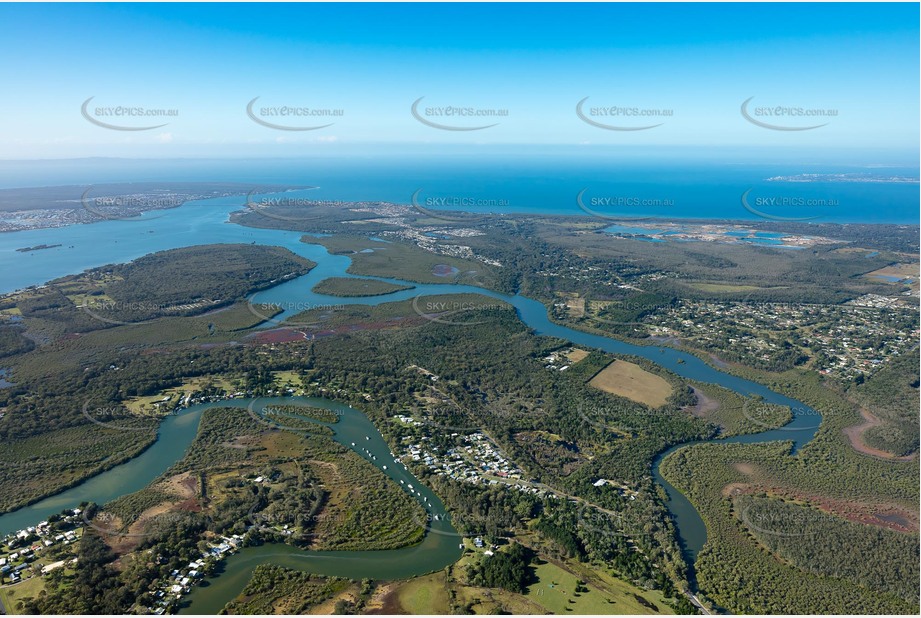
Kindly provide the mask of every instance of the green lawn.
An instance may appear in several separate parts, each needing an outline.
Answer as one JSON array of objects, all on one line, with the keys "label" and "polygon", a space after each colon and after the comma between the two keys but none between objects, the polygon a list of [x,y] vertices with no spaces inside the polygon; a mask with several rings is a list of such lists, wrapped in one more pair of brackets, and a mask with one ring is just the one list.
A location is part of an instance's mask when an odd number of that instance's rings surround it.
[{"label": "green lawn", "polygon": [[[529,600],[540,605],[555,614],[571,613],[576,615],[631,614],[645,614],[672,613],[670,608],[659,599],[654,599],[650,593],[638,589],[615,578],[603,578],[606,591],[587,583],[588,592],[575,593],[578,577],[550,562],[536,565],[536,575],[539,581],[531,585],[525,595]],[[636,593],[656,607],[658,611],[639,602],[636,597]]]},{"label": "green lawn", "polygon": [[413,579],[408,582],[397,591],[397,598],[401,607],[411,615],[421,615],[446,614],[450,613],[450,603],[447,592],[444,571],[426,576]]},{"label": "green lawn", "polygon": [[44,583],[41,577],[36,576],[31,578],[16,585],[0,587],[0,600],[8,614],[20,614],[16,607],[17,602],[25,598],[37,596],[44,587]]}]

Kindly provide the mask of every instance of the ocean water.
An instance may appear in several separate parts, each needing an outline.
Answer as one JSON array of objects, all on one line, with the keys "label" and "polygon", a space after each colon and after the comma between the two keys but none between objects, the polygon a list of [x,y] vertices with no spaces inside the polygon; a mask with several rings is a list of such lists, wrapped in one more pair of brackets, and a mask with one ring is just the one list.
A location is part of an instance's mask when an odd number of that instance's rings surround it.
[{"label": "ocean water", "polygon": [[[792,182],[768,182],[767,178],[800,174],[867,173],[918,178],[918,167],[879,167],[851,164],[772,164],[725,161],[689,161],[619,156],[545,156],[491,157],[458,155],[421,157],[351,157],[241,160],[235,159],[138,160],[122,159],[89,159],[34,162],[0,161],[0,188],[138,181],[225,181],[316,186],[309,196],[326,200],[377,200],[408,204],[413,200],[429,209],[606,217],[651,217],[704,219],[765,220],[763,216],[843,223],[919,224],[919,187],[918,183]],[[746,209],[741,198],[747,193],[746,202],[763,217]]]}]

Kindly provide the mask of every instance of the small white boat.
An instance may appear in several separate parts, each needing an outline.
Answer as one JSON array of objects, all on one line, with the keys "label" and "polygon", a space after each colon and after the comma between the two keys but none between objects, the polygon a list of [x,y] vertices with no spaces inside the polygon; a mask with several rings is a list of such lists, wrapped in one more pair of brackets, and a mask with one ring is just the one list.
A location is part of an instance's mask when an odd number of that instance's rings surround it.
[{"label": "small white boat", "polygon": [[387,470],[387,466],[385,464],[382,468],[383,470]]},{"label": "small white boat", "polygon": [[356,446],[355,443],[356,442],[351,442],[351,446],[353,447]]},{"label": "small white boat", "polygon": [[369,436],[368,436],[366,436],[366,440],[368,440],[369,442],[370,438]]},{"label": "small white boat", "polygon": [[400,483],[401,485],[404,484],[406,483],[402,480],[400,480]]}]

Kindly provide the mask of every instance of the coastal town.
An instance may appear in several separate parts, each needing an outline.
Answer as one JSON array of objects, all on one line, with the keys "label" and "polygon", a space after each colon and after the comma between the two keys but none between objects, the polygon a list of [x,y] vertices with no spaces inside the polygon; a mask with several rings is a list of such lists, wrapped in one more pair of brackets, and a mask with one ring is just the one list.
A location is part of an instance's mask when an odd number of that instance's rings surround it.
[{"label": "coastal town", "polygon": [[795,354],[799,364],[807,363],[822,375],[845,381],[872,374],[889,360],[904,353],[915,345],[919,336],[918,321],[918,308],[903,304],[896,298],[875,296],[840,305],[826,305],[795,303],[749,303],[682,301],[673,306],[665,307],[644,318],[638,327],[653,337],[684,341],[690,346],[711,349],[732,350],[735,355],[753,364],[772,363]]},{"label": "coastal town", "polygon": [[72,187],[53,187],[45,189],[46,198],[36,194],[44,189],[22,190],[0,190],[0,232],[10,232],[54,228],[112,220],[135,218],[149,212],[177,208],[188,202],[246,194],[245,190],[216,187],[203,190],[153,190],[140,192],[76,186]]}]

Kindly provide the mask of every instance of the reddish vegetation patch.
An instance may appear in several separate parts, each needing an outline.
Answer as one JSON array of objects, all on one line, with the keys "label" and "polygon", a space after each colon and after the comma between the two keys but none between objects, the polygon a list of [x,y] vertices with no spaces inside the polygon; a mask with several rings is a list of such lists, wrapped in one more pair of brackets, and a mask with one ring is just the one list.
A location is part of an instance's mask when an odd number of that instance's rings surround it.
[{"label": "reddish vegetation patch", "polygon": [[302,341],[308,338],[304,332],[299,331],[289,328],[279,328],[255,333],[244,338],[249,342],[260,344],[285,343],[296,341]]},{"label": "reddish vegetation patch", "polygon": [[191,498],[181,502],[176,505],[176,510],[182,512],[191,512],[196,513],[202,511],[202,506],[197,498]]},{"label": "reddish vegetation patch", "polygon": [[722,492],[724,496],[746,494],[766,493],[770,496],[790,499],[807,503],[822,511],[852,522],[879,527],[906,533],[916,533],[919,529],[918,513],[897,504],[871,503],[839,499],[782,488],[757,484],[733,483],[726,486]]},{"label": "reddish vegetation patch", "polygon": [[459,270],[452,266],[444,264],[437,264],[432,269],[432,274],[436,276],[442,277],[446,277],[451,276],[458,274]]},{"label": "reddish vegetation patch", "polygon": [[220,347],[237,345],[237,341],[231,341],[224,343],[207,343],[198,345],[199,349],[208,350]]},{"label": "reddish vegetation patch", "polygon": [[915,458],[917,453],[906,456],[896,456],[888,452],[867,445],[864,441],[864,433],[871,428],[881,425],[882,421],[867,410],[861,408],[860,413],[864,420],[863,423],[849,427],[843,429],[843,432],[848,438],[852,447],[860,453],[876,457],[893,461],[909,461]]}]

